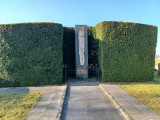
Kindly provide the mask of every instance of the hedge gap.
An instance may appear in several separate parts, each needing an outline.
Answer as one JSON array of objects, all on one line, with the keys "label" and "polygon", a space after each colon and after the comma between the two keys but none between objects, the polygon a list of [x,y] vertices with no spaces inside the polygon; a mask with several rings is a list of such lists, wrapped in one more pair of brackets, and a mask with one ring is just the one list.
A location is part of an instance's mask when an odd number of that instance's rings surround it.
[{"label": "hedge gap", "polygon": [[[75,68],[75,28],[73,27],[64,27],[63,45],[63,64],[69,66],[67,67]],[[88,61],[89,66],[92,65],[94,66],[98,64],[98,40],[95,39],[95,27],[91,26],[88,26]]]},{"label": "hedge gap", "polygon": [[98,41],[99,40],[95,39],[96,35],[95,27],[91,26],[89,26],[88,29],[88,62],[89,66],[93,65],[94,66],[98,65]]},{"label": "hedge gap", "polygon": [[63,64],[69,66],[67,67],[75,68],[75,28],[73,27],[64,27],[63,43]]}]

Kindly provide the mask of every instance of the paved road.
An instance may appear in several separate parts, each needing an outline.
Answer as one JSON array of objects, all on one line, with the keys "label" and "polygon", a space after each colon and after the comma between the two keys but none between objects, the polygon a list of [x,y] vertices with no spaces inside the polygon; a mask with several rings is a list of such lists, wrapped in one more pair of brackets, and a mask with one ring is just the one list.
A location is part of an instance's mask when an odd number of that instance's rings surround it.
[{"label": "paved road", "polygon": [[67,93],[67,97],[66,97],[63,111],[61,120],[124,120],[124,119],[119,112],[112,104],[101,90],[97,84],[98,83],[91,82],[93,83],[87,83],[81,82],[83,83],[70,83],[69,89]]}]

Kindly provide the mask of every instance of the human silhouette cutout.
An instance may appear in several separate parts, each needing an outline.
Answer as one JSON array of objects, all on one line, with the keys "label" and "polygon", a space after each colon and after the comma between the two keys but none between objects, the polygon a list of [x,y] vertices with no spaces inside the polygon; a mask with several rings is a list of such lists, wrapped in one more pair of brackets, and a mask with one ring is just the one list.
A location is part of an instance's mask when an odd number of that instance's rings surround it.
[{"label": "human silhouette cutout", "polygon": [[79,49],[80,65],[84,65],[85,61],[84,51],[85,51],[84,37],[84,27],[82,27],[79,31],[78,35]]}]

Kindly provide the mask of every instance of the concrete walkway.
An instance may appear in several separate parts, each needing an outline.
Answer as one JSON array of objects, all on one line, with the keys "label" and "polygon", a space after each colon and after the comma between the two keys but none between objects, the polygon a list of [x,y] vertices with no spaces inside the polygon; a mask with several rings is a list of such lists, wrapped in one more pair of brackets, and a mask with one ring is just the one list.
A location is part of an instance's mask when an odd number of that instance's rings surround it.
[{"label": "concrete walkway", "polygon": [[36,105],[31,111],[27,117],[26,120],[60,120],[62,108],[63,107],[63,103],[67,86],[68,85],[63,85],[61,86],[51,86],[33,87],[16,87],[0,88],[0,93],[44,93],[44,94],[40,100]]},{"label": "concrete walkway", "polygon": [[62,108],[63,108],[63,103],[64,99],[67,86],[65,85],[63,86],[58,86],[50,87],[45,93],[40,100],[32,110],[28,116],[27,116],[26,120],[60,120]]},{"label": "concrete walkway", "polygon": [[128,120],[160,120],[160,116],[154,112],[149,108],[145,105],[129,94],[117,85],[116,84],[106,83],[99,83],[99,85],[104,92],[112,102],[121,112],[125,117]]},{"label": "concrete walkway", "polygon": [[66,97],[61,120],[124,120],[119,111],[115,108],[111,102],[105,95],[96,82],[75,82],[71,82],[69,86]]},{"label": "concrete walkway", "polygon": [[[123,119],[132,120],[160,120],[160,115],[159,115],[154,112],[149,108],[132,96],[115,84],[109,83],[104,83],[88,82],[82,81],[80,82],[72,82],[68,85],[68,89],[67,90],[67,85],[57,86],[52,86],[30,87],[16,87],[0,88],[0,93],[44,93],[44,94],[40,100],[36,105],[31,111],[27,117],[26,120],[78,120],[125,120]],[[66,97],[65,97],[65,93],[66,93]],[[65,101],[64,103],[64,97]],[[63,112],[62,110],[63,107]]]}]

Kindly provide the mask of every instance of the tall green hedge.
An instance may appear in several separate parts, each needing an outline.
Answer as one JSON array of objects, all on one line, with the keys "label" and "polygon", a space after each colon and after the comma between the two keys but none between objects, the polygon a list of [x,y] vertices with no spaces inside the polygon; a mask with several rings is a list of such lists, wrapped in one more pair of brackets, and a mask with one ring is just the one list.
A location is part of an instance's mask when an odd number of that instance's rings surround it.
[{"label": "tall green hedge", "polygon": [[154,62],[155,56],[155,50],[157,38],[157,27],[155,26],[140,24],[136,23],[120,22],[105,21],[100,23],[95,26],[96,30],[96,37],[99,41],[99,54],[98,56],[101,73],[102,81],[114,82],[115,81],[129,81],[127,82],[136,81],[148,81],[153,79]]},{"label": "tall green hedge", "polygon": [[18,24],[0,25],[0,86],[22,86],[43,85],[48,84],[61,83],[62,81],[63,75],[63,46],[62,48],[63,42],[63,28],[61,24],[53,23],[26,23],[22,24]]},{"label": "tall green hedge", "polygon": [[[75,68],[75,31],[74,27],[64,27],[60,24],[52,23],[26,23],[24,24],[18,24],[0,25],[0,86],[22,86],[41,85],[48,84],[61,83],[63,76],[63,64]],[[102,81],[107,81],[111,82],[118,81],[148,81],[153,79],[154,60],[155,50],[157,38],[157,27],[153,26],[135,23],[119,22],[106,21],[98,24],[94,27],[88,27],[88,53],[89,65],[94,65],[99,64],[101,72]]]}]

